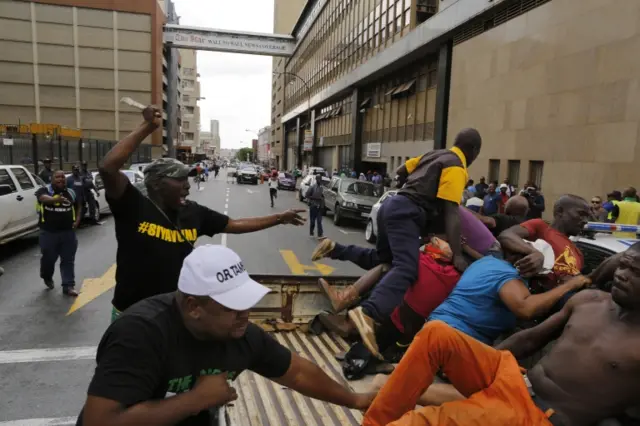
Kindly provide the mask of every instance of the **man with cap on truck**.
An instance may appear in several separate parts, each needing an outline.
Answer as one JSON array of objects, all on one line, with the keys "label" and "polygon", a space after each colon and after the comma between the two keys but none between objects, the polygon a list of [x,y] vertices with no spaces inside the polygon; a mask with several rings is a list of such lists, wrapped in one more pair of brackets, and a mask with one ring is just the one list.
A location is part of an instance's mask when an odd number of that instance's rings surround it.
[{"label": "man with cap on truck", "polygon": [[99,170],[105,186],[106,198],[115,219],[116,236],[118,243],[117,256],[116,285],[114,294],[112,318],[133,304],[145,298],[159,294],[175,291],[179,273],[184,259],[193,249],[196,239],[202,235],[212,236],[221,233],[242,234],[261,230],[281,224],[303,225],[304,219],[297,214],[304,210],[289,210],[285,212],[262,217],[242,219],[234,219],[187,199],[190,187],[188,180],[192,168],[172,158],[158,159],[144,169],[144,182],[149,196],[143,195],[120,170],[146,137],[152,134],[162,122],[161,111],[150,105],[143,112],[144,121],[139,127],[119,142],[107,153]]},{"label": "man with cap on truck", "polygon": [[318,366],[284,347],[257,325],[249,322],[249,310],[269,292],[268,288],[252,280],[238,255],[227,247],[216,245],[205,245],[197,248],[185,259],[177,281],[177,291],[152,297],[135,304],[107,329],[98,347],[97,366],[89,387],[86,402],[77,422],[79,426],[170,425],[208,426],[216,424],[217,408],[237,399],[238,395],[230,383],[246,370],[250,370],[283,386],[312,398],[355,409],[367,409],[375,394],[358,394],[333,380]]},{"label": "man with cap on truck", "polygon": [[50,184],[52,180],[53,172],[51,168],[51,161],[48,157],[43,160],[43,168],[38,175],[43,180],[45,184]]}]

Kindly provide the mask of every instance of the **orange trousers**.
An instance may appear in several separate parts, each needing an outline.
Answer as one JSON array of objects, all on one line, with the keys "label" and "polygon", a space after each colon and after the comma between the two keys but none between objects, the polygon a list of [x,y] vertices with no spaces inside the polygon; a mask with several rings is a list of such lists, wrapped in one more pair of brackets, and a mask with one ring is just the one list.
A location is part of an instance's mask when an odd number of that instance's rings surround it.
[{"label": "orange trousers", "polygon": [[[419,332],[399,364],[379,393],[366,413],[363,422],[363,426],[528,426],[551,426],[546,416],[531,400],[519,366],[510,352],[496,350],[453,328],[440,321],[431,321]],[[439,406],[431,406],[415,409],[418,399],[432,383],[435,375],[441,367],[457,390],[465,396],[466,400],[449,402]]]}]

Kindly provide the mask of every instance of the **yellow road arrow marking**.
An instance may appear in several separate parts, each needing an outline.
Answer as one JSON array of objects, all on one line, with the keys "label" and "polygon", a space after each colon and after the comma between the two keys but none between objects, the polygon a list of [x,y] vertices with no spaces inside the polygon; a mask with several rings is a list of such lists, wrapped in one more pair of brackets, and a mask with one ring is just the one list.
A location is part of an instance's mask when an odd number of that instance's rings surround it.
[{"label": "yellow road arrow marking", "polygon": [[116,283],[115,280],[116,264],[114,264],[99,278],[93,278],[85,279],[83,282],[82,288],[74,303],[70,308],[66,315],[70,315],[77,310],[83,307],[95,299],[102,294],[114,287]]},{"label": "yellow road arrow marking", "polygon": [[323,276],[332,274],[334,271],[336,269],[328,265],[317,262],[313,262],[313,265],[307,265],[300,263],[300,262],[294,252],[290,250],[279,250],[285,262],[291,271],[292,274],[297,275],[308,275],[307,271],[315,271],[319,272]]}]

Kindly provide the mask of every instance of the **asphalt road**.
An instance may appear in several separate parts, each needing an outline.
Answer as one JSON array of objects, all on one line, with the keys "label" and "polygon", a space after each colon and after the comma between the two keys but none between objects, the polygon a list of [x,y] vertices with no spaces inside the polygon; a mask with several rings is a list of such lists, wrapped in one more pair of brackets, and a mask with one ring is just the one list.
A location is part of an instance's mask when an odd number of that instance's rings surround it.
[{"label": "asphalt road", "polygon": [[[39,277],[39,250],[36,237],[23,239],[0,247],[0,264],[6,271],[0,279],[0,376],[3,380],[0,402],[0,425],[29,426],[74,424],[86,396],[86,390],[95,365],[95,348],[109,323],[116,247],[113,218],[106,216],[103,225],[84,228],[78,231],[79,247],[76,259],[76,281],[82,293],[77,301],[63,296],[59,284],[59,273],[56,272],[57,287],[53,290],[47,290]],[[309,237],[308,225],[297,227],[284,225],[249,235],[219,235],[213,238],[202,237],[197,244],[225,244],[239,254],[250,273],[289,274],[295,273],[320,274],[360,275],[363,271],[352,264],[328,260],[321,261],[326,266],[318,270],[309,259],[317,241]],[[280,191],[275,208],[270,207],[267,185],[239,185],[227,182],[222,173],[217,179],[205,182],[201,191],[192,188],[191,199],[235,218],[266,215],[292,208],[306,208],[296,198],[294,192]],[[342,243],[366,245],[362,226],[354,224],[336,228],[328,217],[324,219],[325,236]]]}]

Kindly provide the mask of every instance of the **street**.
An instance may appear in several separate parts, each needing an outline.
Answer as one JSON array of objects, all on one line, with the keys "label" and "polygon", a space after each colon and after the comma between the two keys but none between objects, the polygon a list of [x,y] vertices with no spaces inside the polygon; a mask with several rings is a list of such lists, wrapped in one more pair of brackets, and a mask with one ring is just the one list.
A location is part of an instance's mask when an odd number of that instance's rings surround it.
[{"label": "street", "polygon": [[[84,401],[95,364],[95,349],[110,320],[115,268],[116,245],[113,217],[105,216],[103,225],[86,227],[78,231],[79,248],[76,257],[76,283],[82,294],[75,300],[62,295],[58,268],[55,275],[56,289],[48,290],[39,277],[39,249],[36,236],[0,246],[0,264],[6,271],[0,279],[0,376],[4,377],[3,396],[0,400],[0,425],[30,426],[74,424]],[[239,254],[249,272],[263,274],[360,275],[363,271],[349,263],[326,260],[314,264],[309,258],[318,240],[309,238],[308,224],[303,227],[284,225],[249,235],[219,235],[213,238],[201,237],[197,244],[225,244]],[[295,192],[279,191],[275,209],[270,207],[267,185],[239,185],[227,182],[222,172],[219,177],[204,183],[201,192],[192,186],[190,199],[235,218],[267,215],[291,208],[306,208],[305,204],[297,201]],[[337,228],[329,216],[324,219],[325,236],[339,242],[366,245],[362,226],[353,224]]]}]

